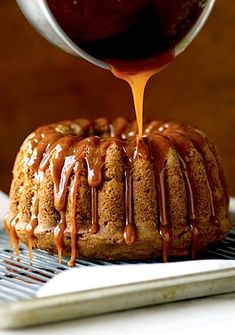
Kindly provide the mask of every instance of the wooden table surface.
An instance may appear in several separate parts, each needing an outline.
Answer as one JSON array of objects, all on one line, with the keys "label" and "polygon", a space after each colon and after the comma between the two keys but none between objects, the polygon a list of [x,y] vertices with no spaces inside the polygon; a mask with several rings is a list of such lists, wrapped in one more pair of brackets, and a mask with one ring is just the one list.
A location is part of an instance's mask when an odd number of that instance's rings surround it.
[{"label": "wooden table surface", "polygon": [[[82,60],[66,54],[50,45],[31,28],[17,7],[15,1],[0,0],[0,20],[1,24],[0,35],[0,177],[0,189],[8,191],[10,182],[12,165],[19,146],[28,133],[38,126],[58,120],[85,117],[113,116],[124,115],[134,118],[134,112],[130,90],[126,83],[114,78],[111,73],[91,65]],[[235,195],[235,43],[235,2],[231,0],[218,0],[211,16],[203,30],[190,47],[165,70],[151,80],[147,88],[145,103],[145,118],[171,118],[185,121],[196,125],[204,130],[215,142],[220,152],[229,178],[230,190],[231,194]]]}]

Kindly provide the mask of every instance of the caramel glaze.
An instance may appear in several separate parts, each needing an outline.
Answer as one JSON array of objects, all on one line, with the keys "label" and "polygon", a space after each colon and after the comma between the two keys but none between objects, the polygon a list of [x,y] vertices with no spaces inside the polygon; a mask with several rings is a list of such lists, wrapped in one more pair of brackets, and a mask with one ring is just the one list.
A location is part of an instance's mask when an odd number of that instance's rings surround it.
[{"label": "caramel glaze", "polygon": [[[69,219],[71,224],[71,258],[68,264],[73,267],[77,255],[79,255],[77,236],[78,229],[77,208],[79,207],[78,194],[82,171],[86,166],[88,184],[91,190],[91,221],[89,229],[89,234],[96,234],[99,230],[98,201],[98,191],[103,182],[103,170],[107,150],[112,144],[116,144],[122,150],[124,159],[125,220],[123,230],[123,237],[127,245],[132,245],[139,238],[135,223],[133,204],[133,162],[138,159],[151,160],[154,168],[158,197],[158,218],[157,227],[162,238],[163,259],[166,263],[171,248],[172,234],[168,196],[168,190],[166,186],[167,154],[172,147],[176,150],[182,170],[182,174],[184,178],[188,204],[188,222],[192,235],[192,245],[191,250],[192,258],[196,257],[199,234],[197,204],[198,200],[192,176],[192,171],[190,161],[190,153],[193,147],[197,150],[204,165],[207,176],[206,186],[210,194],[211,214],[211,222],[216,226],[220,225],[216,214],[217,204],[212,180],[213,168],[206,160],[205,147],[207,140],[192,127],[172,122],[153,121],[145,125],[142,139],[136,137],[136,125],[129,122],[122,117],[111,122],[106,119],[95,120],[103,127],[102,135],[96,128],[95,123],[85,120],[77,120],[73,122],[63,122],[61,127],[67,127],[73,133],[74,123],[79,129],[79,133],[64,135],[58,128],[58,124],[40,128],[29,138],[30,155],[24,163],[31,167],[38,178],[38,186],[48,168],[54,181],[54,200],[55,208],[61,216],[54,231],[55,240],[58,250],[58,256],[60,263],[63,252],[63,239],[67,225],[66,208],[69,200],[71,206],[71,215]],[[34,231],[38,224],[38,216],[39,190],[36,186],[31,209],[31,221],[26,227],[28,238],[30,257],[32,257],[32,250]],[[19,252],[17,233],[15,227],[19,219],[17,215],[6,225],[10,238],[11,243],[15,243],[17,255]],[[71,196],[68,200],[68,194],[69,188]]]},{"label": "caramel glaze", "polygon": [[16,225],[19,221],[18,215],[4,225],[6,226],[7,225],[8,227],[7,231],[9,235],[9,243],[11,247],[15,246],[15,252],[18,257],[19,255],[19,239],[17,235],[16,229]]}]

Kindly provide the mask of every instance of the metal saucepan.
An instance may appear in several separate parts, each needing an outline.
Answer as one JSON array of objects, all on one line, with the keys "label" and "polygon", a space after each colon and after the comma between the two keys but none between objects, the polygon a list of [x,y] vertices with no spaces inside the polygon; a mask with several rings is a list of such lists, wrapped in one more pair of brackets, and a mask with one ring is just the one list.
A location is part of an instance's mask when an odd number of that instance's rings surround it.
[{"label": "metal saucepan", "polygon": [[[18,4],[25,16],[40,34],[46,38],[50,42],[56,46],[60,48],[73,55],[81,57],[90,62],[105,69],[110,69],[109,65],[105,63],[100,60],[93,57],[87,53],[83,50],[71,40],[61,28],[54,17],[49,8],[46,0],[16,0]],[[199,32],[203,26],[207,19],[213,7],[215,0],[204,0],[204,7],[201,14],[191,30],[189,32],[180,42],[175,48],[175,56],[179,55],[193,40]]]}]

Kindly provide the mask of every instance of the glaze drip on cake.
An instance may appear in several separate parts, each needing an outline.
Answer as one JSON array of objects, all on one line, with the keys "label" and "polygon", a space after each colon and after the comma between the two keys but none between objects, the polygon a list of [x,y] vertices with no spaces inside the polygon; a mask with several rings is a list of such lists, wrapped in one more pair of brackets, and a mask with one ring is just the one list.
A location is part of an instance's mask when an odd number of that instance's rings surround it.
[{"label": "glaze drip on cake", "polygon": [[[213,144],[202,132],[190,126],[173,122],[154,121],[145,124],[142,139],[136,137],[136,122],[129,122],[123,118],[116,119],[111,122],[104,118],[93,121],[83,120],[68,121],[39,128],[25,140],[20,152],[20,162],[16,160],[11,193],[10,215],[6,220],[6,226],[11,242],[15,244],[17,253],[19,238],[28,244],[30,258],[32,258],[32,248],[37,247],[54,251],[56,245],[60,262],[63,254],[70,254],[69,265],[74,265],[76,257],[112,259],[136,259],[160,257],[166,262],[170,256],[190,255],[194,259],[198,251],[204,250],[210,242],[216,242],[222,239],[230,229],[231,223],[228,212],[228,197],[224,174]],[[102,212],[109,213],[105,203],[102,209],[102,199],[110,200],[114,207],[117,200],[117,209],[120,213],[121,234],[111,227],[119,226],[114,219],[100,223]],[[178,199],[172,199],[172,184],[179,180],[182,184],[178,195],[185,198],[185,219],[181,218],[180,210],[176,208]],[[144,176],[136,173],[139,163],[144,171],[153,179],[148,189],[138,189],[138,184],[143,182]],[[53,184],[53,202],[48,213],[43,203],[45,194],[49,194],[47,188]],[[144,223],[138,217],[137,209],[142,200],[146,209]],[[110,253],[104,248],[104,255],[96,254],[96,238],[98,244],[110,245]],[[40,213],[44,211],[56,222],[47,226]],[[118,196],[118,191],[106,188],[109,182],[117,185],[120,189],[120,199],[111,197]],[[111,171],[110,164],[113,170],[120,165],[120,181]],[[45,247],[39,238],[50,236],[49,247]],[[84,192],[89,193],[90,200],[84,205],[80,199],[88,197]],[[203,198],[199,191],[202,181],[206,198]],[[195,172],[195,159],[200,166],[201,171]],[[188,237],[180,245],[181,234]],[[118,159],[110,154],[112,150],[118,153]],[[90,207],[86,214],[82,212],[86,205]],[[110,208],[110,216],[117,215],[111,212],[116,209]],[[150,237],[148,232],[147,223],[151,228]],[[136,194],[142,191],[142,199]],[[34,186],[27,189],[27,183]],[[208,229],[208,236],[203,236]],[[43,186],[46,179],[50,181]],[[123,258],[121,249],[125,250]],[[197,179],[203,174],[202,180]],[[171,162],[174,157],[173,168]],[[24,221],[27,215],[28,221]],[[52,232],[54,237],[51,241]]]}]

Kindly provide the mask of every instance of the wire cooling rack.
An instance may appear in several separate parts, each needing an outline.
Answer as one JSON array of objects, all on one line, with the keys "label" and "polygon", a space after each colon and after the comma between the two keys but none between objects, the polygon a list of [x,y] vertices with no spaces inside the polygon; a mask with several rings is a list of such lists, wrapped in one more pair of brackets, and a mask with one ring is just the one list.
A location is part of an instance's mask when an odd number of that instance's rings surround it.
[{"label": "wire cooling rack", "polygon": [[[1,230],[0,235],[0,302],[13,302],[35,298],[37,292],[40,288],[43,285],[54,276],[62,271],[68,269],[67,263],[68,259],[62,257],[62,263],[59,265],[57,256],[53,256],[43,251],[37,250],[33,250],[33,262],[29,262],[28,251],[27,247],[20,243],[20,257],[17,257],[9,247],[8,238],[5,232]],[[225,240],[216,247],[211,248],[204,257],[208,259],[235,259],[235,214],[232,214],[234,224],[233,228]],[[91,261],[77,260],[75,266],[76,267],[99,266],[104,266],[108,264],[126,264],[126,262],[117,262]],[[151,263],[155,261],[144,262],[147,263]],[[137,262],[127,262],[132,264]]]}]

